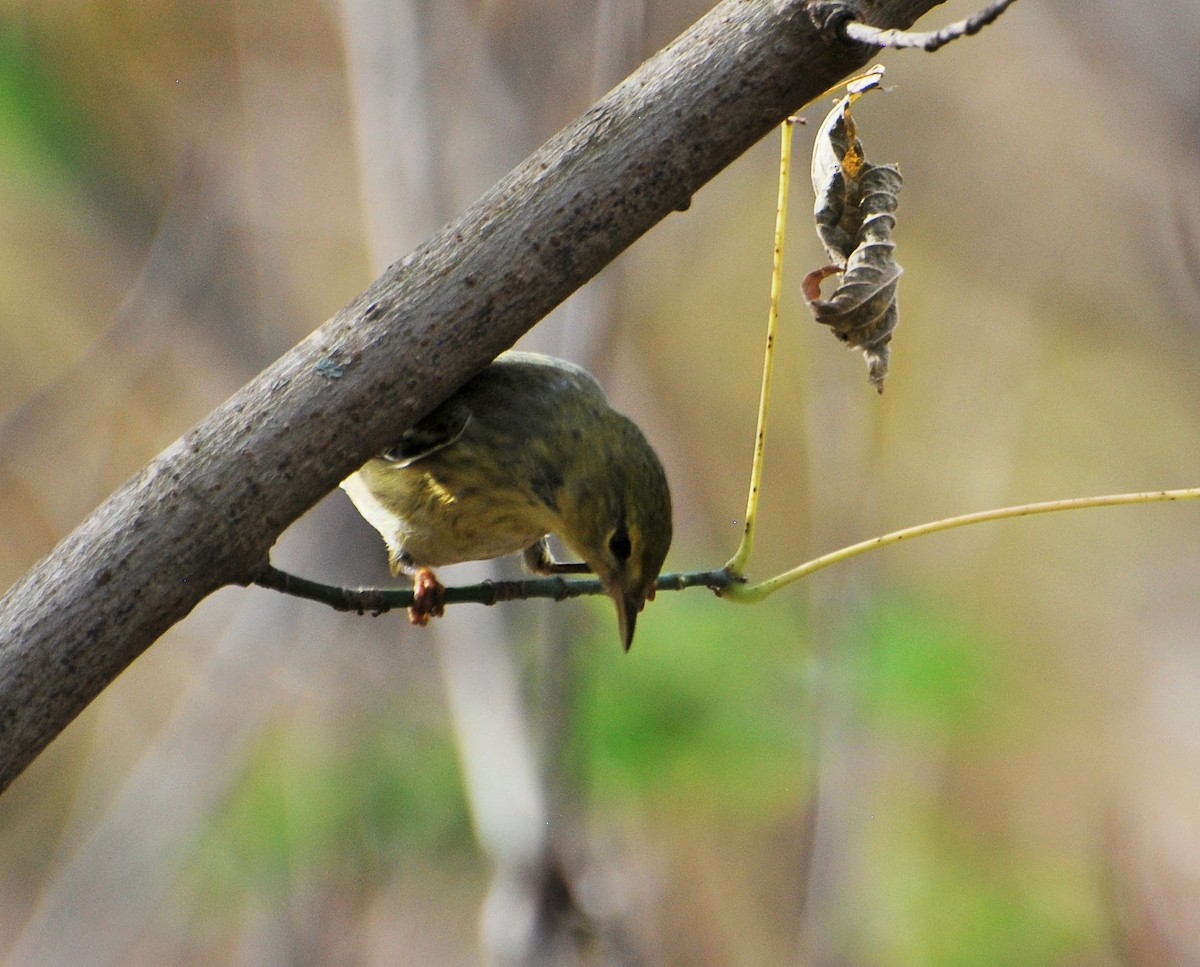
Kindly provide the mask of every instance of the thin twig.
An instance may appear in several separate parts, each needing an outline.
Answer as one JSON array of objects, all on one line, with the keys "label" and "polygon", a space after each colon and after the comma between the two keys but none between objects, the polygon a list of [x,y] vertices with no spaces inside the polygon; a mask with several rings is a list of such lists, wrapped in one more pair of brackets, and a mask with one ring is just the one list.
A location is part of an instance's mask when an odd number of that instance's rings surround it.
[{"label": "thin twig", "polygon": [[[268,563],[252,578],[255,585],[326,605],[338,611],[380,615],[394,609],[410,607],[415,600],[412,587],[391,589],[377,588],[350,589],[320,583],[285,572]],[[485,581],[472,585],[446,587],[444,604],[475,603],[492,605],[505,601],[544,598],[559,600],[606,593],[599,580],[594,578],[572,579],[551,576],[509,581]],[[720,594],[735,580],[723,570],[659,575],[656,591],[677,591],[692,587],[706,587]]]},{"label": "thin twig", "polygon": [[980,523],[1072,510],[1200,499],[1200,487],[1066,499],[992,509],[924,523],[865,540],[818,557],[758,584],[733,584],[720,596],[742,603],[756,603],[772,593],[817,571],[860,555],[907,540]]},{"label": "thin twig", "polygon": [[932,32],[912,32],[893,29],[882,29],[852,20],[842,26],[843,35],[848,39],[879,48],[919,48],[929,52],[934,52],[949,42],[964,36],[973,35],[997,19],[1016,0],[997,0],[983,10],[967,18]]}]

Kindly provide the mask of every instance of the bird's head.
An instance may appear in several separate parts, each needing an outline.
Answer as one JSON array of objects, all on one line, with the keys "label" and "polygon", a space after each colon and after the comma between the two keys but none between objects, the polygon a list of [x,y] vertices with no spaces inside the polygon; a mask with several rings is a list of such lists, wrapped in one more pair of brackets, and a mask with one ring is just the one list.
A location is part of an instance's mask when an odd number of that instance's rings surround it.
[{"label": "bird's head", "polygon": [[671,498],[665,472],[652,448],[635,424],[619,416],[606,429],[609,438],[595,443],[594,458],[601,472],[580,475],[563,509],[564,526],[560,534],[565,544],[588,564],[616,605],[622,647],[628,650],[632,642],[636,620],[646,601],[653,597],[656,582],[672,540]]}]

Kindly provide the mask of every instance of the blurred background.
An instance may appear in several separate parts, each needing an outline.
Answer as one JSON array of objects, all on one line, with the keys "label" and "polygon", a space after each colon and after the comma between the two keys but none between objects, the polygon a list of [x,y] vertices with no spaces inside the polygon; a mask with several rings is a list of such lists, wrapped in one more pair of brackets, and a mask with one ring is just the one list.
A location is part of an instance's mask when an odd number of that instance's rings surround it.
[{"label": "blurred background", "polygon": [[[1190,503],[1093,511],[978,527],[906,544],[821,573],[751,609],[697,591],[661,595],[641,618],[635,649],[622,656],[606,602],[460,607],[433,629],[410,629],[402,615],[355,618],[254,588],[214,595],[137,662],[0,799],[0,959],[9,964],[248,964],[1183,965],[1200,960],[1200,517]],[[131,474],[708,8],[703,0],[212,0],[6,0],[0,15],[0,587],[10,585]],[[1200,8],[1193,1],[1026,0],[981,34],[936,53],[886,52],[890,93],[868,96],[854,111],[870,160],[900,163],[901,317],[885,396],[871,391],[862,361],[810,321],[799,278],[825,261],[810,226],[806,152],[826,105],[811,105],[799,130],[786,287],[756,578],[884,530],[1006,503],[1200,484]],[[768,137],[533,332],[525,344],[585,362],[658,446],[677,505],[671,571],[719,567],[736,546],[743,512],[766,316],[778,144]],[[337,492],[289,530],[273,553],[278,566],[331,583],[387,584],[383,545]],[[951,0],[921,24],[934,28],[977,6]]]}]

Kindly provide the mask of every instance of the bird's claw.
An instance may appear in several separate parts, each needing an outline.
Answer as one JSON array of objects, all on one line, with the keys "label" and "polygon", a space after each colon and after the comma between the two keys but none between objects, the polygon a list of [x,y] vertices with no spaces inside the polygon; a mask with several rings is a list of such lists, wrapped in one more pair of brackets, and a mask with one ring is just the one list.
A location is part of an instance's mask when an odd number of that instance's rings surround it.
[{"label": "bird's claw", "polygon": [[440,617],[444,615],[445,589],[431,569],[422,567],[416,573],[414,580],[414,601],[408,610],[410,622],[414,625],[423,627],[427,625],[431,617]]}]

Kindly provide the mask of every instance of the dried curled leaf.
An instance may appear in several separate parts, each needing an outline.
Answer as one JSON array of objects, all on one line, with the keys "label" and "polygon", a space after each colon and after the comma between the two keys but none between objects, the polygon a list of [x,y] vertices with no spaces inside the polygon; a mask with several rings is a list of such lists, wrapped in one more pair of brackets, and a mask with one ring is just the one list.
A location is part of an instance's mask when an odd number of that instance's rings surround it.
[{"label": "dried curled leaf", "polygon": [[[902,268],[895,262],[892,235],[902,178],[893,165],[876,165],[866,160],[849,107],[863,93],[860,89],[843,98],[826,118],[816,136],[812,164],[812,177],[816,199],[814,214],[818,234],[833,264],[808,273],[803,282],[803,294],[819,323],[829,326],[837,338],[864,353],[871,383],[881,392],[888,369],[890,339],[898,321],[897,287]],[[833,274],[842,274],[842,280],[828,300],[821,299],[821,281]]]}]

